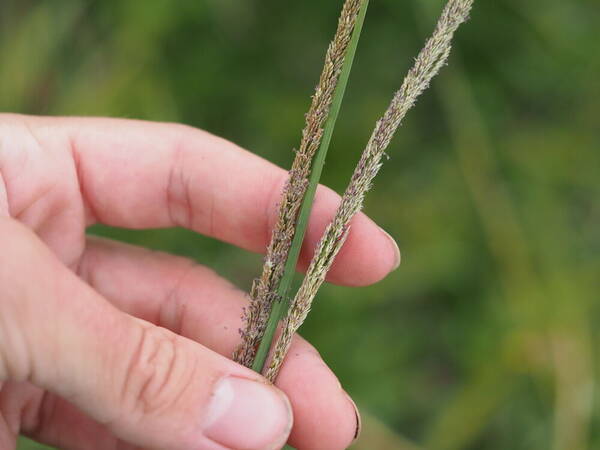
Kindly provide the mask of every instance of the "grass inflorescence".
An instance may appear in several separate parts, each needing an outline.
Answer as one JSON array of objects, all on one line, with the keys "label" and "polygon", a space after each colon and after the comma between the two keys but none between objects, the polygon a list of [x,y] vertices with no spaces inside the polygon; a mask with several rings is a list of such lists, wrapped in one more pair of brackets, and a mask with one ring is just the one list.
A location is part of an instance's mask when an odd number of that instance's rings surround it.
[{"label": "grass inflorescence", "polygon": [[368,5],[368,0],[346,0],[341,13],[336,33],[326,55],[324,68],[307,114],[301,143],[292,166],[279,208],[279,214],[266,255],[261,277],[254,282],[250,295],[250,304],[244,314],[245,328],[242,332],[242,345],[235,351],[234,358],[237,362],[261,371],[265,361],[278,323],[287,311],[289,288],[293,279],[312,204],[328,148],[344,94],[362,26]]},{"label": "grass inflorescence", "polygon": [[[236,360],[264,374],[269,380],[274,381],[289,349],[294,335],[307,317],[314,299],[326,276],[348,235],[352,218],[362,209],[365,197],[382,165],[382,158],[407,113],[446,63],[450,54],[453,37],[459,26],[467,20],[474,0],[448,0],[432,36],[428,40],[382,118],[378,121],[354,172],[333,220],[327,228],[318,245],[303,282],[290,305],[287,299],[289,288],[293,277],[314,197],[358,42],[368,2],[347,0],[342,11],[337,34],[327,53],[325,68],[308,114],[301,147],[296,156],[280,207],[279,216],[267,254],[262,277],[253,285],[250,307],[245,316],[246,327],[242,334],[243,343],[236,353]],[[281,323],[281,332],[275,344],[269,364],[265,365],[277,328]]]}]

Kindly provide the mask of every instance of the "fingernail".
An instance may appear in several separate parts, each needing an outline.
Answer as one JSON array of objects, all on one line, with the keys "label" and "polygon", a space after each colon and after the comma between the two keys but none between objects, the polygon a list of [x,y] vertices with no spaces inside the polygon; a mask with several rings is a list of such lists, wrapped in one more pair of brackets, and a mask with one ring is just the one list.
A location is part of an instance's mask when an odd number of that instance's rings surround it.
[{"label": "fingernail", "polygon": [[401,263],[401,253],[398,245],[394,238],[388,233],[384,230],[380,228],[381,232],[385,235],[390,242],[392,246],[394,253],[395,257],[393,266],[392,271],[398,269]]},{"label": "fingernail", "polygon": [[205,436],[222,446],[233,449],[279,449],[284,446],[290,433],[293,421],[291,406],[286,396],[276,388],[267,384],[242,378],[232,377],[227,377],[217,382],[209,407],[204,427]]},{"label": "fingernail", "polygon": [[352,398],[346,393],[345,393],[349,402],[350,402],[354,409],[356,418],[356,427],[355,432],[352,443],[350,444],[353,444],[359,439],[362,428],[362,421],[360,413],[358,408],[356,404]]}]

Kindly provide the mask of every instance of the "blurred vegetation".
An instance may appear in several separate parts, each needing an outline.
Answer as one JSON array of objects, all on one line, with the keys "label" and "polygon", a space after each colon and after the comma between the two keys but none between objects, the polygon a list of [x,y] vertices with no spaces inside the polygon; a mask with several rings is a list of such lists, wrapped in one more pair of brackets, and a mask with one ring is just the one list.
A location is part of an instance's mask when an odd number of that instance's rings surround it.
[{"label": "blurred vegetation", "polygon": [[[477,1],[472,21],[460,31],[450,65],[408,118],[389,153],[391,157],[369,199],[366,211],[400,242],[404,258],[401,269],[376,286],[359,289],[326,286],[303,332],[318,348],[365,411],[366,429],[357,449],[541,449],[572,450],[600,448],[600,421],[598,403],[598,329],[593,325],[599,316],[600,188],[600,57],[600,3],[596,0]],[[0,110],[32,114],[101,115],[183,122],[219,134],[281,165],[289,165],[341,2],[258,0],[149,1],[3,0],[0,4]],[[442,0],[373,0],[324,177],[326,184],[342,190],[372,128],[432,28]],[[182,230],[125,231],[96,227],[93,232],[196,258],[246,288],[260,270],[260,257]]]}]

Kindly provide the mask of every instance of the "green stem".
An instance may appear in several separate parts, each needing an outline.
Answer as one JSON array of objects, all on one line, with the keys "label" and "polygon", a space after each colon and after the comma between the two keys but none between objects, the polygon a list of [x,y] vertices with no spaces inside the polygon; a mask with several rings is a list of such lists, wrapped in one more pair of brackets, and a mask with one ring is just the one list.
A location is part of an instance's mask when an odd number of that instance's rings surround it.
[{"label": "green stem", "polygon": [[289,309],[289,291],[294,278],[297,264],[304,239],[313,203],[335,126],[344,96],[367,11],[369,0],[363,0],[344,62],[336,88],[328,118],[325,124],[322,141],[313,163],[309,183],[298,218],[294,237],[286,263],[284,273],[277,291],[279,300],[275,302],[271,311],[265,332],[258,349],[252,369],[259,373],[263,371],[278,325]]}]

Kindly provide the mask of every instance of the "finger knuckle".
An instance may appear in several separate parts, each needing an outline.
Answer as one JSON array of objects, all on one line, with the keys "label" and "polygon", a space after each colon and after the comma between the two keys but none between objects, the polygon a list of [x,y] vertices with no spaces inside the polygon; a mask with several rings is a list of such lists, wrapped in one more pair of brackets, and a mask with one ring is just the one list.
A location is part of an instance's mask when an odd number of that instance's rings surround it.
[{"label": "finger knuckle", "polygon": [[129,413],[142,416],[155,415],[162,415],[175,408],[183,396],[193,376],[194,368],[189,362],[190,358],[186,357],[186,352],[179,337],[164,329],[152,326],[144,326],[142,330],[137,347],[131,356],[122,384],[121,401],[123,405],[128,405]]}]

